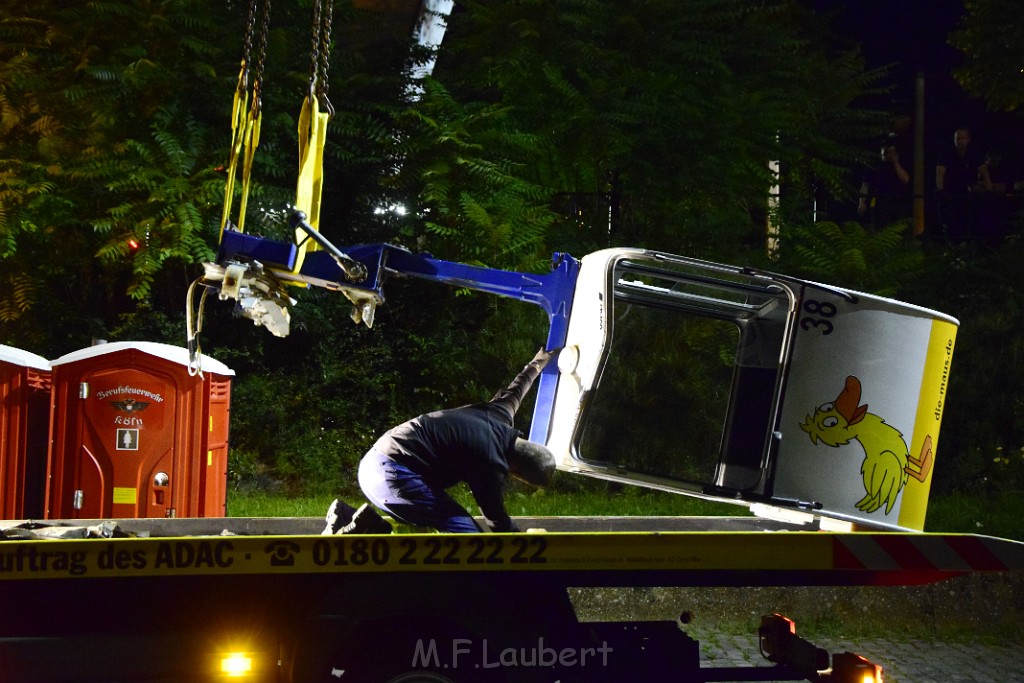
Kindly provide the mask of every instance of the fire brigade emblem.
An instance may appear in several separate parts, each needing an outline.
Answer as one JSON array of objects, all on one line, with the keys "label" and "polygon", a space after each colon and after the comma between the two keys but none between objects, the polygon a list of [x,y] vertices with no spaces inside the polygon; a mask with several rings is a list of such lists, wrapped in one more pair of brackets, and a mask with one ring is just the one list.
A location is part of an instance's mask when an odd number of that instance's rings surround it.
[{"label": "fire brigade emblem", "polygon": [[109,405],[113,406],[116,410],[127,412],[140,412],[146,409],[151,404],[148,402],[144,402],[129,398],[119,401],[111,401]]}]

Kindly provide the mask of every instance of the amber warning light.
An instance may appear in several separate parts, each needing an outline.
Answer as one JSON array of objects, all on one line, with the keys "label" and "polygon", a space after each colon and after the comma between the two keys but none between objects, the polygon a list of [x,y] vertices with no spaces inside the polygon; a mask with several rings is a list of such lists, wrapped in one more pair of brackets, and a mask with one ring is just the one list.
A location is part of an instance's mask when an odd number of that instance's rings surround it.
[{"label": "amber warning light", "polygon": [[882,667],[871,662],[863,657],[847,652],[833,655],[831,680],[835,683],[883,683]]},{"label": "amber warning light", "polygon": [[861,656],[848,652],[831,655],[831,669],[829,653],[796,635],[796,626],[793,621],[779,614],[762,617],[759,638],[762,655],[770,661],[786,667],[810,680],[825,683],[883,683],[882,668]]},{"label": "amber warning light", "polygon": [[229,677],[238,678],[246,676],[252,673],[252,658],[248,655],[244,653],[231,653],[222,657],[220,668],[222,673]]}]

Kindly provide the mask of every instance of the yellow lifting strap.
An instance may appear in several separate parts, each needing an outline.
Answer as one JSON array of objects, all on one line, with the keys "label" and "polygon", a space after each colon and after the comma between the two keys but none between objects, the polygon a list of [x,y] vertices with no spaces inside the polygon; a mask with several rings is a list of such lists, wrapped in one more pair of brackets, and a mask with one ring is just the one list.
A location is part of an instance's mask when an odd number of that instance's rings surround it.
[{"label": "yellow lifting strap", "polygon": [[[232,108],[232,139],[221,224],[221,236],[231,220],[238,166],[241,160],[241,185],[239,213],[236,228],[243,232],[252,175],[252,167],[259,141],[262,117],[261,96],[262,76],[265,53],[270,0],[262,0],[262,13],[257,27],[257,0],[250,0],[246,45]],[[308,93],[303,102],[298,124],[299,170],[294,208],[304,212],[310,225],[318,230],[323,179],[323,161],[328,125],[334,111],[327,97],[327,75],[330,40],[331,1],[315,0],[314,5],[313,28],[313,45]],[[320,246],[300,230],[296,230],[297,255],[292,272],[300,272],[306,251]],[[253,36],[257,40],[255,60],[250,62]],[[250,75],[250,64],[255,67]]]},{"label": "yellow lifting strap", "polygon": [[[312,90],[303,103],[298,124],[299,158],[299,168],[295,204],[295,208],[306,213],[308,223],[315,229],[319,230],[319,222],[323,180],[323,159],[327,133],[327,126],[331,117],[331,112],[321,111],[319,101]],[[298,252],[293,272],[300,272],[306,251],[319,249],[319,245],[313,241],[300,229],[296,229],[295,238],[298,245]]]},{"label": "yellow lifting strap", "polygon": [[239,158],[242,158],[242,178],[240,210],[235,228],[244,232],[244,225],[251,178],[252,165],[258,143],[262,113],[257,101],[249,105],[249,92],[245,85],[247,67],[243,65],[234,97],[232,113],[232,139],[225,188],[225,196],[220,227],[219,239],[223,239],[223,232],[231,220]]},{"label": "yellow lifting strap", "polygon": [[[313,5],[312,40],[309,87],[303,103],[298,123],[299,169],[296,192],[295,208],[306,213],[308,224],[318,231],[322,195],[324,150],[327,137],[327,126],[334,113],[333,107],[327,97],[332,0],[316,0]],[[307,250],[319,250],[320,246],[300,229],[296,229],[295,238],[298,249],[293,272],[300,272]]]},{"label": "yellow lifting strap", "polygon": [[224,230],[231,218],[238,159],[243,145],[246,116],[245,112],[248,108],[248,93],[244,86],[246,66],[243,64],[239,78],[239,84],[235,92],[233,104],[231,121],[232,129],[232,139],[225,188],[225,196],[220,225],[220,233],[218,241],[222,240]]},{"label": "yellow lifting strap", "polygon": [[238,230],[244,232],[244,224],[250,188],[253,162],[259,141],[262,117],[262,112],[258,102],[254,100],[245,121],[244,138],[244,155],[242,173],[242,188],[239,212]]}]

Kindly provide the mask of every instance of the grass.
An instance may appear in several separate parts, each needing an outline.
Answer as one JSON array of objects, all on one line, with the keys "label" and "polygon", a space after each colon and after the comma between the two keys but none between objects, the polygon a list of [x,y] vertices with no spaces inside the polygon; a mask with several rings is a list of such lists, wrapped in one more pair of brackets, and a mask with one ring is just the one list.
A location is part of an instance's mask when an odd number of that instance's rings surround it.
[{"label": "grass", "polygon": [[[564,478],[548,489],[535,489],[518,485],[511,486],[506,499],[506,507],[512,516],[744,516],[750,514],[746,507],[714,502],[638,487],[626,487],[593,480]],[[1020,494],[1008,492],[990,496],[955,494],[931,498],[925,531],[932,532],[981,534],[1024,541],[1024,515],[1020,514]],[[228,515],[235,517],[322,517],[335,495],[330,493],[290,496],[278,493],[231,490],[228,497]],[[468,490],[457,486],[452,492],[455,498],[469,510],[475,513],[476,507]],[[362,502],[359,495],[342,493],[343,498],[355,506]]]},{"label": "grass", "polygon": [[[525,516],[724,516],[749,515],[746,507],[712,502],[680,495],[636,487],[623,487],[602,482],[584,480],[580,482],[565,483],[546,489],[534,489],[513,482],[506,496],[506,508],[512,517]],[[228,496],[228,514],[233,517],[319,517],[324,515],[335,495],[327,493],[314,495],[289,496],[258,491],[244,491],[231,490]],[[459,486],[450,492],[468,510],[475,514],[477,509],[470,493],[465,487]],[[341,493],[342,498],[357,507],[362,501],[359,497]]]},{"label": "grass", "polygon": [[925,528],[928,532],[969,533],[980,534],[1024,541],[1024,517],[1020,512],[1021,493],[1008,491],[987,496],[959,494],[953,494],[941,497],[933,497],[930,502]]},{"label": "grass", "polygon": [[281,494],[252,491],[230,491],[228,495],[227,511],[230,517],[249,517],[324,517],[333,497],[329,495],[309,496],[288,496]]},{"label": "grass", "polygon": [[[626,487],[602,482],[588,482],[568,487],[544,489],[533,489],[523,486],[512,486],[506,497],[506,508],[512,516],[745,516],[750,513],[746,507],[714,502],[681,495],[633,486]],[[472,509],[472,498],[461,501]]]}]

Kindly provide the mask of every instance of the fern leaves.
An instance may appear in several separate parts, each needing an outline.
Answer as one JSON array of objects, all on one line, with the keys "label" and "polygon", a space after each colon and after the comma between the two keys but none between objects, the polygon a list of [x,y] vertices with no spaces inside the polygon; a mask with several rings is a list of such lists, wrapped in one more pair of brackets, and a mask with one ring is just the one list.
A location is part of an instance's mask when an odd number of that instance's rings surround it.
[{"label": "fern leaves", "polygon": [[890,225],[877,232],[871,232],[858,222],[848,222],[841,225],[830,222],[820,222],[812,225],[788,225],[783,230],[782,255],[778,265],[795,275],[814,280],[823,281],[883,296],[894,296],[902,285],[911,282],[924,270],[924,257],[917,243],[907,239],[907,225],[901,222]]},{"label": "fern leaves", "polygon": [[537,138],[518,132],[507,107],[497,104],[461,104],[438,82],[428,79],[419,105],[399,118],[405,137],[416,142],[408,148],[400,180],[415,190],[429,217],[424,223],[426,233],[442,240],[444,249],[460,259],[515,268],[537,253],[555,216],[550,208],[551,190],[528,179],[523,166],[537,153]]}]

